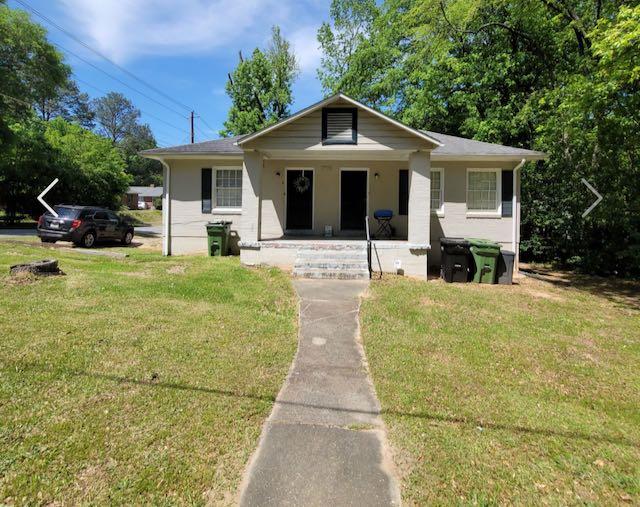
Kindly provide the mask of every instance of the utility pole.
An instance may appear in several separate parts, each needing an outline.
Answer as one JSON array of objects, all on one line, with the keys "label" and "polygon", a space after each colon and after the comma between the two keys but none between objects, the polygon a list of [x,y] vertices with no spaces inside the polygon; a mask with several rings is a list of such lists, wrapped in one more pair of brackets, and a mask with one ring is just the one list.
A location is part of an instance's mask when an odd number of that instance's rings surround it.
[{"label": "utility pole", "polygon": [[191,140],[191,144],[195,143],[194,142],[194,111],[191,111],[190,118],[190,126]]}]

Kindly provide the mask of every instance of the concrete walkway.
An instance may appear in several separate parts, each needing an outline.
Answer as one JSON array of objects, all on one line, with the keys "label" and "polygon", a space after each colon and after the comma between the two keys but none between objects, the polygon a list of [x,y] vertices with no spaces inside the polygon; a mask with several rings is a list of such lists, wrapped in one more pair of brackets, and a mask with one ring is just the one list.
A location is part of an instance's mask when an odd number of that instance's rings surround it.
[{"label": "concrete walkway", "polygon": [[300,298],[300,335],[298,352],[286,382],[265,425],[258,448],[251,461],[242,484],[240,502],[242,506],[387,506],[400,504],[400,495],[385,448],[385,433],[379,414],[379,404],[364,365],[362,349],[357,340],[358,328],[359,296],[369,282],[330,280],[296,280],[294,284]]}]

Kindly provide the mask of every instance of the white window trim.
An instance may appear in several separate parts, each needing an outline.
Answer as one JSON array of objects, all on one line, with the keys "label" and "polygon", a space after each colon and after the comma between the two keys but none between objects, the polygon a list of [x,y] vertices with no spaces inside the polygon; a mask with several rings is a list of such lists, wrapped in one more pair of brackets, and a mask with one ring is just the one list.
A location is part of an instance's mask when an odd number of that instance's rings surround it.
[{"label": "white window trim", "polygon": [[[431,209],[431,213],[439,217],[444,217],[444,203],[445,205],[444,199],[445,173],[444,168],[438,167],[434,167],[436,168],[431,168],[431,172],[440,172],[440,208],[436,209]],[[430,201],[431,204],[431,198]]]},{"label": "white window trim", "polygon": [[[502,169],[498,168],[467,168],[466,174],[465,197],[466,216],[470,218],[502,218],[502,202],[501,173]],[[469,176],[470,172],[492,172],[496,174],[496,210],[468,210]]]},{"label": "white window trim", "polygon": [[217,205],[216,196],[216,192],[217,172],[220,170],[229,170],[240,171],[242,175],[242,167],[236,166],[217,166],[212,168],[213,169],[212,180],[212,207],[211,214],[226,215],[234,215],[241,214],[242,210],[242,207],[226,207]]}]

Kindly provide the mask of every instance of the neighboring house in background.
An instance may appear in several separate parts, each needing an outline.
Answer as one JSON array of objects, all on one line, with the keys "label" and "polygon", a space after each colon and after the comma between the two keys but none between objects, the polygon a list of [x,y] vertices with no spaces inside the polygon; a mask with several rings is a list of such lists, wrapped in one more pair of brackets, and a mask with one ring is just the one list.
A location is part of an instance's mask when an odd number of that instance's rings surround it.
[{"label": "neighboring house in background", "polygon": [[156,209],[152,200],[163,197],[163,186],[152,186],[133,186],[129,187],[126,193],[123,197],[123,204],[130,209]]},{"label": "neighboring house in background", "polygon": [[[393,239],[376,241],[377,256],[383,271],[396,272],[399,265],[409,275],[426,276],[428,265],[439,264],[439,241],[442,236],[488,238],[517,251],[519,243],[520,179],[519,169],[524,161],[544,159],[543,153],[413,129],[342,94],[337,94],[305,109],[276,124],[249,135],[174,147],[145,150],[141,155],[162,161],[164,168],[164,251],[166,255],[207,251],[205,224],[213,219],[228,219],[238,235],[241,261],[246,264],[268,264],[291,268],[300,249],[327,244],[324,233],[330,226],[336,245],[364,238],[365,216],[372,217],[377,209],[392,210]],[[376,222],[371,218],[371,228],[375,232]]]}]

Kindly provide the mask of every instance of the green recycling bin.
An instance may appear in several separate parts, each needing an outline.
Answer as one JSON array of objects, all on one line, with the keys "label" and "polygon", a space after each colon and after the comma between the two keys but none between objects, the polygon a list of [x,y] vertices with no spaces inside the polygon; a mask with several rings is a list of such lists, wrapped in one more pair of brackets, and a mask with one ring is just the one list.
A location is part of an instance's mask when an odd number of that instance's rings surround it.
[{"label": "green recycling bin", "polygon": [[482,283],[495,284],[497,273],[497,263],[500,252],[500,245],[492,241],[480,239],[468,239],[470,246],[470,250],[474,259],[475,269],[473,277],[473,281],[477,283]]},{"label": "green recycling bin", "polygon": [[210,222],[206,225],[208,242],[208,250],[210,256],[224,256],[228,255],[230,227],[231,223],[230,221],[216,221],[214,222]]}]

